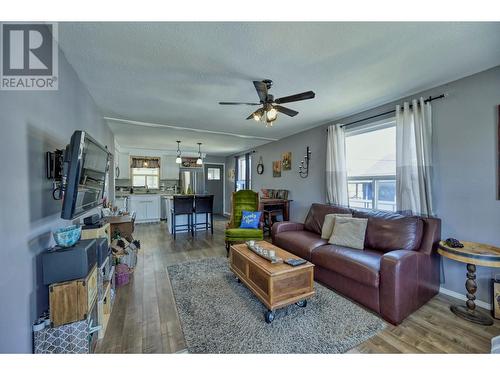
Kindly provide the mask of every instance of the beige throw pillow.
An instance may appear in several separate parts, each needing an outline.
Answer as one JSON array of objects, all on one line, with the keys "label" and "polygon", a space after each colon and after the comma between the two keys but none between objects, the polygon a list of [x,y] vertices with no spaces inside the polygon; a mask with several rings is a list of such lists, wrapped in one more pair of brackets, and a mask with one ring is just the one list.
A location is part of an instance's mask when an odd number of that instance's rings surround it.
[{"label": "beige throw pillow", "polygon": [[332,234],[335,223],[335,218],[336,216],[343,217],[352,217],[352,214],[326,214],[325,217],[324,222],[322,227],[321,238],[329,240]]},{"label": "beige throw pillow", "polygon": [[329,240],[329,244],[344,246],[356,249],[364,249],[365,236],[368,219],[364,218],[340,217],[336,217],[332,234]]}]

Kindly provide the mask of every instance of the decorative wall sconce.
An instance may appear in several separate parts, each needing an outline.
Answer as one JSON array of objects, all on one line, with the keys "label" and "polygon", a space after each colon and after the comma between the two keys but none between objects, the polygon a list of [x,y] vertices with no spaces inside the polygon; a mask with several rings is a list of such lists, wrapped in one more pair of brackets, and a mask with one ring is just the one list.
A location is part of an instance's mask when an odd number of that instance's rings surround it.
[{"label": "decorative wall sconce", "polygon": [[308,176],[309,169],[309,165],[311,154],[311,152],[309,146],[307,146],[306,151],[306,153],[303,160],[300,162],[299,167],[299,173],[300,177],[305,178],[309,177]]}]

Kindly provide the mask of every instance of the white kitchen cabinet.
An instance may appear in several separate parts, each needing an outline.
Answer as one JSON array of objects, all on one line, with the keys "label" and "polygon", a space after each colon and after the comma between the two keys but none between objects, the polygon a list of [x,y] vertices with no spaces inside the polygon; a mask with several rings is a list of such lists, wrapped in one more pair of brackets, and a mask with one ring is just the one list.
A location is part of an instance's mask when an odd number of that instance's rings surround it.
[{"label": "white kitchen cabinet", "polygon": [[129,179],[130,177],[130,165],[129,154],[127,153],[123,153],[117,152],[118,158],[118,164],[120,171],[119,179]]},{"label": "white kitchen cabinet", "polygon": [[147,222],[159,222],[161,214],[160,195],[152,194],[135,194],[129,196],[128,200],[129,212],[136,212],[136,223]]},{"label": "white kitchen cabinet", "polygon": [[176,156],[165,155],[161,157],[161,172],[160,179],[178,180],[179,178],[179,164],[175,163],[176,157]]}]

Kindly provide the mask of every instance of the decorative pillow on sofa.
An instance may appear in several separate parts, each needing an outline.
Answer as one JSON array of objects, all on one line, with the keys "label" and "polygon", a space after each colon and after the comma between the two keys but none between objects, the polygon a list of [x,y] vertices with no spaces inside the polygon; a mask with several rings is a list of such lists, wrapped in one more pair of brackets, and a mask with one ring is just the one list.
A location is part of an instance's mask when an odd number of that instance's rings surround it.
[{"label": "decorative pillow on sofa", "polygon": [[313,203],[311,206],[304,222],[304,230],[315,233],[321,236],[323,222],[326,214],[340,213],[343,214],[353,214],[351,209],[334,205],[330,205],[317,203]]},{"label": "decorative pillow on sofa", "polygon": [[262,213],[259,211],[254,212],[248,211],[243,210],[242,213],[240,228],[251,229],[258,229],[260,218]]},{"label": "decorative pillow on sofa", "polygon": [[322,228],[321,237],[323,239],[330,239],[330,238],[332,234],[335,223],[335,219],[337,216],[344,217],[352,217],[352,214],[348,213],[350,214],[329,214],[325,215],[325,216]]},{"label": "decorative pillow on sofa", "polygon": [[351,248],[363,250],[364,246],[366,230],[368,219],[363,218],[341,217],[340,216],[335,218],[335,223],[332,234],[328,242],[331,244],[349,247]]}]

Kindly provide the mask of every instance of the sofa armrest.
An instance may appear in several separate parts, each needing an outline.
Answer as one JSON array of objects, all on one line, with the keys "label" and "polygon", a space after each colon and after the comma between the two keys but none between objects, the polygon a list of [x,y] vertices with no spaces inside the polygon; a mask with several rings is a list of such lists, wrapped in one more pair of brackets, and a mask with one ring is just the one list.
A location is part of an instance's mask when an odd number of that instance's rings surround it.
[{"label": "sofa armrest", "polygon": [[300,231],[304,230],[304,224],[287,221],[282,221],[284,222],[278,222],[273,224],[271,232],[272,237],[273,239],[276,234],[283,232],[290,231]]},{"label": "sofa armrest", "polygon": [[390,322],[396,325],[400,323],[419,306],[418,300],[419,276],[418,269],[420,256],[426,256],[416,251],[406,250],[396,250],[384,254],[381,260],[380,271],[380,288],[379,286],[380,309],[381,315]]}]

